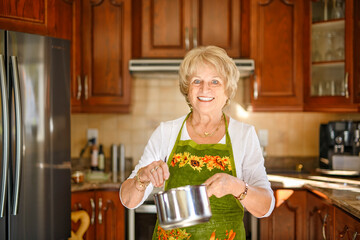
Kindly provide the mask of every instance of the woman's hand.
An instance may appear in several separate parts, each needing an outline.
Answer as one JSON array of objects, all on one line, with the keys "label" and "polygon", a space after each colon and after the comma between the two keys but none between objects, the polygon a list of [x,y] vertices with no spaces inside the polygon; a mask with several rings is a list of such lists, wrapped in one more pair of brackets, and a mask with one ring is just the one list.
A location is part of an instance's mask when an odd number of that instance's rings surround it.
[{"label": "woman's hand", "polygon": [[240,193],[239,187],[242,181],[239,179],[231,175],[224,173],[219,173],[215,174],[209,178],[204,182],[207,187],[207,194],[209,198],[213,195],[217,197],[218,198],[222,197],[228,194],[236,195],[238,192]]},{"label": "woman's hand", "polygon": [[169,174],[169,169],[167,165],[168,164],[161,160],[157,161],[155,161],[143,168],[139,169],[138,176],[142,182],[149,182],[149,181],[156,187],[162,187],[164,183],[169,177],[170,173]]}]

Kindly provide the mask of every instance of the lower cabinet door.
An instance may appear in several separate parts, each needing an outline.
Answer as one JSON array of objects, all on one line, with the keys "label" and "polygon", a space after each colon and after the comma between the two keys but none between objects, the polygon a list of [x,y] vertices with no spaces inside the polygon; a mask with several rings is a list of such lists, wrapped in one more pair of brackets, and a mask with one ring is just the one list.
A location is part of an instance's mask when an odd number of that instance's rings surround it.
[{"label": "lower cabinet door", "polygon": [[97,209],[96,218],[97,224],[96,235],[96,239],[99,240],[112,239],[121,240],[125,239],[125,210],[119,199],[119,191],[96,191],[96,201]]},{"label": "lower cabinet door", "polygon": [[308,208],[307,206],[308,232],[308,239],[334,239],[333,233],[334,213],[334,207],[329,203],[317,196],[312,193],[307,193],[307,200]]},{"label": "lower cabinet door", "polygon": [[[119,199],[119,193],[117,189],[116,190],[92,191],[72,192],[71,209],[73,213],[80,210],[84,210],[89,214],[90,224],[89,226],[81,237],[85,240],[103,240],[108,239],[125,240],[125,210]],[[79,235],[81,231],[78,230],[82,221],[74,221],[73,219],[71,227],[73,234]]]},{"label": "lower cabinet door", "polygon": [[306,221],[305,217],[306,205],[306,191],[302,190],[280,189],[274,190],[276,202],[275,208],[273,212],[270,217],[260,219],[260,239],[268,240],[287,239],[306,239]]},{"label": "lower cabinet door", "polygon": [[[95,234],[96,227],[95,214],[95,208],[96,210],[95,201],[95,192],[93,191],[82,191],[80,192],[73,192],[71,198],[71,211],[74,212],[81,210],[85,210],[88,214],[90,219],[90,224],[86,231],[82,237],[85,240],[91,240],[96,239]],[[72,220],[71,227],[72,232],[78,235],[81,234],[78,232],[81,222],[82,221],[76,221]]]},{"label": "lower cabinet door", "polygon": [[360,219],[356,219],[356,218],[352,216],[337,208],[335,208],[335,217],[336,215],[335,222],[335,239],[344,239],[349,240],[360,239]]}]

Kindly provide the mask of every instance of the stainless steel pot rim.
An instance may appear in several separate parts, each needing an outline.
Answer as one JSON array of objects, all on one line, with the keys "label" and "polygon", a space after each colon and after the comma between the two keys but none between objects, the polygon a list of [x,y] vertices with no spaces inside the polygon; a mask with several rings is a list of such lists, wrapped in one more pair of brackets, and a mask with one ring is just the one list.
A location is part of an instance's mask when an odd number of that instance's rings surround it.
[{"label": "stainless steel pot rim", "polygon": [[182,228],[191,226],[207,222],[210,220],[211,216],[207,216],[209,217],[203,217],[193,218],[185,220],[178,221],[165,224],[159,221],[159,225],[165,230],[173,229],[178,228]]},{"label": "stainless steel pot rim", "polygon": [[169,193],[171,192],[185,190],[189,190],[193,188],[203,187],[203,186],[207,187],[206,186],[205,184],[202,184],[198,185],[189,185],[181,186],[176,188],[172,188],[165,191],[158,191],[160,192],[153,194],[156,195],[161,195],[165,193]]}]

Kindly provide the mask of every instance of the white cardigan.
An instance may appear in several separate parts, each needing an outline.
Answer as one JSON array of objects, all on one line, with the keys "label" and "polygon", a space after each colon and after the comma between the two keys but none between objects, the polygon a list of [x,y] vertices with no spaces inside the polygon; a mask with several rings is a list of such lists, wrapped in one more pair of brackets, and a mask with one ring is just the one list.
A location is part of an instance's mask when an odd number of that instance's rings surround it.
[{"label": "white cardigan", "polygon": [[[272,200],[270,210],[262,217],[266,217],[270,215],[275,205],[275,199],[269,182],[267,176],[264,165],[264,160],[256,133],[255,128],[251,125],[240,122],[232,118],[230,118],[228,129],[232,145],[237,176],[240,179],[245,181],[251,186],[261,187],[267,189],[272,194]],[[138,170],[154,161],[163,160],[170,155],[183,122],[186,116],[183,116],[178,119],[161,123],[153,133],[149,140],[142,156],[138,164],[136,165],[129,178],[134,178]],[[135,208],[136,208],[142,204],[153,190],[153,185],[149,183],[142,200]],[[181,140],[188,140],[190,139],[185,122],[181,136]],[[224,136],[219,143],[226,144],[226,137]]]}]

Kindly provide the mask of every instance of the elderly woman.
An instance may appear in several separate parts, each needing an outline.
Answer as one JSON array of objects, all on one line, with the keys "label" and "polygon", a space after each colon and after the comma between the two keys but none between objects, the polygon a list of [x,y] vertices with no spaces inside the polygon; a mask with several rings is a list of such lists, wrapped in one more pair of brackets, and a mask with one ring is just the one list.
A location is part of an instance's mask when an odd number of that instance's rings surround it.
[{"label": "elderly woman", "polygon": [[129,208],[135,208],[142,204],[149,195],[154,187],[162,187],[166,180],[166,190],[180,186],[205,184],[210,201],[212,217],[208,223],[184,228],[179,231],[164,230],[157,224],[154,232],[153,239],[167,239],[171,237],[179,239],[210,239],[215,237],[221,239],[245,239],[245,232],[243,223],[244,207],[255,217],[266,217],[270,215],[274,207],[274,197],[265,171],[263,157],[255,130],[253,126],[237,121],[223,113],[223,109],[235,94],[240,73],[235,64],[222,48],[212,46],[192,49],[185,57],[180,67],[180,90],[184,96],[191,110],[188,115],[172,121],[162,122],[152,135],[139,162],[130,176],[122,185],[120,191],[120,197],[123,205]]}]

